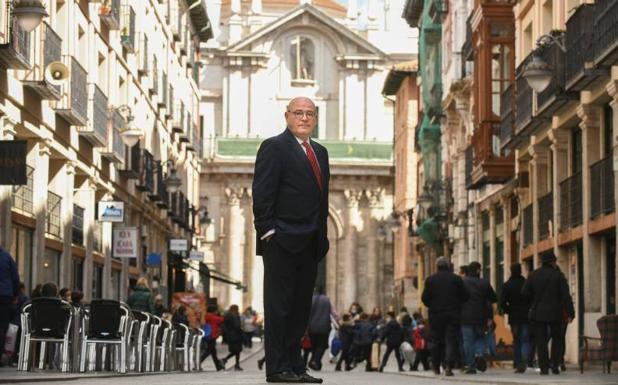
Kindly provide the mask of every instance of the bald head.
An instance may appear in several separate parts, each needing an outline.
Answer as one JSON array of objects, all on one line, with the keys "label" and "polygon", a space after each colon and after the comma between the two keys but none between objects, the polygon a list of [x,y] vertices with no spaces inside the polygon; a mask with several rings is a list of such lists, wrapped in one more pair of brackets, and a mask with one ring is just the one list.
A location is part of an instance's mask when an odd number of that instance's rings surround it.
[{"label": "bald head", "polygon": [[285,112],[285,116],[288,128],[294,135],[302,140],[309,140],[317,122],[317,114],[316,107],[313,101],[306,97],[296,97],[290,101],[287,107],[287,111]]}]

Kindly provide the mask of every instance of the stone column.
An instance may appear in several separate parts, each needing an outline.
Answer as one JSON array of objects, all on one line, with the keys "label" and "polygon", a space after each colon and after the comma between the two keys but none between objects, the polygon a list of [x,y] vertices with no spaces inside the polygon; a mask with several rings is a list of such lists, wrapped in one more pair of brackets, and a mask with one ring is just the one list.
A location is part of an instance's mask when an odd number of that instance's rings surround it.
[{"label": "stone column", "polygon": [[356,262],[357,258],[356,252],[357,226],[360,214],[358,206],[363,191],[350,189],[343,192],[346,199],[345,238],[342,245],[343,267],[343,305],[345,309],[353,302],[358,301],[357,294],[357,279],[358,271]]},{"label": "stone column", "polygon": [[587,231],[591,216],[590,209],[591,198],[590,193],[590,165],[600,159],[600,118],[602,110],[600,106],[589,104],[580,104],[577,109],[577,113],[581,120],[580,125],[582,132],[582,202],[583,228],[584,288],[585,312],[600,312],[602,300],[601,292],[602,282],[599,277],[603,252],[603,241],[597,237],[591,237]]},{"label": "stone column", "polygon": [[[560,229],[560,223],[562,215],[569,215],[561,212],[560,195],[560,182],[566,178],[568,174],[568,141],[569,131],[565,129],[561,129],[554,125],[549,133],[549,137],[551,141],[551,147],[553,154],[552,166],[553,168],[553,179],[552,183],[553,195],[553,205],[554,209],[553,218],[553,229],[554,235],[557,235]],[[554,238],[554,252],[560,264],[565,267],[568,265],[568,249],[558,247],[558,236]]]},{"label": "stone column", "polygon": [[[242,211],[240,207],[240,201],[244,194],[244,189],[240,187],[226,187],[225,192],[228,202],[228,218],[227,238],[226,242],[227,246],[228,270],[226,273],[234,280],[243,281],[243,268],[244,256],[242,243],[243,222],[242,215]],[[228,285],[228,302],[226,305],[236,304],[242,307],[242,291],[238,290],[234,287]]]},{"label": "stone column", "polygon": [[368,309],[382,305],[381,296],[381,291],[379,288],[379,254],[377,248],[377,231],[378,229],[377,222],[384,210],[383,205],[383,200],[384,188],[378,188],[371,190],[366,190],[365,193],[369,203],[368,209],[367,238],[367,286],[367,297],[364,301]]},{"label": "stone column", "polygon": [[38,141],[35,151],[39,152],[33,165],[34,169],[33,178],[33,201],[36,223],[33,241],[33,251],[32,272],[33,282],[37,283],[41,281],[39,274],[39,261],[44,258],[45,252],[45,244],[46,222],[49,167],[51,152],[48,141]]},{"label": "stone column", "polygon": [[[85,206],[84,217],[85,258],[83,268],[83,289],[84,297],[91,300],[92,290],[92,284],[86,277],[92,277],[92,263],[94,247],[94,227],[97,221],[94,214],[97,202],[96,198],[97,184],[96,178],[89,178],[82,186],[87,186],[87,191],[80,191],[80,194],[87,194],[84,200],[88,202]],[[108,245],[104,243],[104,238],[102,235],[100,241],[101,241],[103,254],[105,255],[105,247]],[[107,195],[101,200],[111,200],[111,195]],[[99,226],[104,229],[104,223],[99,223]]]},{"label": "stone column", "polygon": [[530,163],[531,167],[531,177],[530,189],[533,212],[533,221],[532,225],[533,231],[533,240],[534,250],[533,258],[537,259],[538,255],[537,248],[539,240],[539,206],[538,202],[541,197],[545,195],[547,189],[543,185],[546,181],[546,174],[548,158],[544,146],[534,143],[528,148],[528,150],[531,157]]},{"label": "stone column", "polygon": [[[11,250],[12,236],[12,221],[11,217],[12,195],[13,186],[0,186],[0,243],[6,250]],[[7,117],[0,117],[0,139],[5,140],[12,140],[16,134],[14,122]]]},{"label": "stone column", "polygon": [[61,213],[61,226],[63,226],[63,249],[60,262],[60,287],[72,287],[72,224],[73,214],[74,192],[75,165],[71,160],[63,166],[64,170],[64,190],[63,205]]},{"label": "stone column", "polygon": [[[489,221],[490,225],[489,227],[490,261],[489,259],[490,267],[490,273],[488,277],[485,277],[495,289],[496,285],[496,233],[496,206],[492,204],[489,208]],[[484,269],[487,266],[483,265],[486,263],[481,258],[480,262]]]}]

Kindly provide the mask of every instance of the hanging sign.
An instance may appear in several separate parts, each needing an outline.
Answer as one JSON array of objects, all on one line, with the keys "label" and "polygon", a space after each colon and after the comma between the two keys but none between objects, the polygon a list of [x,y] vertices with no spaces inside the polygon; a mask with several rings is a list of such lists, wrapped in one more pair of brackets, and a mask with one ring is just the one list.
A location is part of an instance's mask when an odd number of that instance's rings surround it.
[{"label": "hanging sign", "polygon": [[99,201],[98,204],[98,220],[102,222],[124,222],[124,202],[120,201]]},{"label": "hanging sign", "polygon": [[185,239],[170,239],[169,248],[170,251],[176,251],[180,252],[187,251],[188,249],[188,241]]},{"label": "hanging sign", "polygon": [[199,261],[203,261],[205,253],[200,251],[194,250],[192,250],[189,255],[189,260]]},{"label": "hanging sign", "polygon": [[122,227],[113,229],[113,257],[120,258],[137,258],[138,254],[138,229],[135,227]]}]

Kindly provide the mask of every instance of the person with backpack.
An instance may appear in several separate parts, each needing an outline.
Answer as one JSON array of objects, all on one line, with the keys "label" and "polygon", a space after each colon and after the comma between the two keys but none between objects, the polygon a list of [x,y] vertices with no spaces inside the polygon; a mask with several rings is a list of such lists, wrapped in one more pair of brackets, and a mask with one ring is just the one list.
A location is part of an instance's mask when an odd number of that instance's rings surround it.
[{"label": "person with backpack", "polygon": [[428,341],[429,335],[428,331],[425,327],[425,323],[423,319],[417,320],[417,325],[414,331],[413,338],[414,336],[414,346],[416,353],[414,362],[410,370],[413,371],[417,371],[420,362],[422,364],[425,371],[430,369],[429,365],[428,360],[430,354]]},{"label": "person with backpack", "polygon": [[200,362],[201,363],[210,355],[211,355],[217,371],[224,369],[224,366],[217,357],[216,342],[219,335],[220,326],[224,322],[224,318],[216,313],[217,309],[215,305],[210,305],[205,314],[205,323],[202,328],[205,334],[203,338],[202,343],[206,345],[202,350]]},{"label": "person with backpack", "polygon": [[399,349],[403,341],[403,329],[396,319],[394,312],[387,312],[388,321],[384,329],[382,340],[386,340],[387,349],[384,355],[379,371],[382,372],[387,363],[391,353],[394,351],[397,362],[399,371],[403,371],[403,360]]}]

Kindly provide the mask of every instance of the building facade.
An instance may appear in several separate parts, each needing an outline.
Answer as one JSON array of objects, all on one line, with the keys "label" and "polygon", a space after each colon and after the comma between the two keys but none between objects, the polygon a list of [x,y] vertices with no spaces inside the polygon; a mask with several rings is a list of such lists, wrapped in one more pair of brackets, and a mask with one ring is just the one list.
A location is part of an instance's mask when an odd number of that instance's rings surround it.
[{"label": "building facade", "polygon": [[[285,129],[284,114],[287,105],[294,96],[309,96],[317,103],[318,123],[313,138],[328,147],[331,165],[329,236],[331,249],[320,268],[317,284],[324,286],[338,309],[345,311],[352,302],[359,301],[364,308],[392,305],[393,252],[391,231],[386,231],[384,221],[393,210],[393,104],[380,94],[388,70],[395,61],[413,58],[412,48],[396,51],[407,45],[392,44],[392,39],[414,41],[414,34],[402,28],[397,10],[404,2],[389,1],[389,12],[377,11],[375,1],[369,1],[359,17],[356,1],[349,2],[347,9],[331,0],[293,2],[262,1],[237,1],[217,3],[219,11],[211,12],[213,23],[220,29],[213,42],[203,49],[206,72],[212,75],[201,84],[203,115],[208,117],[205,126],[207,149],[202,168],[201,191],[208,199],[208,209],[214,219],[213,223],[205,228],[205,254],[217,271],[243,283],[248,288],[244,292],[228,285],[214,284],[213,295],[223,304],[251,305],[262,311],[262,261],[255,253],[255,234],[251,209],[251,184],[256,150],[263,139],[280,133]],[[378,41],[389,41],[386,47],[378,45]]]},{"label": "building facade", "polygon": [[[198,192],[200,167],[198,65],[200,44],[212,37],[204,2],[187,0],[185,9],[176,2],[114,0],[98,2],[49,0],[44,3],[49,16],[32,32],[24,31],[11,13],[11,2],[0,3],[0,75],[0,139],[27,142],[27,184],[0,187],[0,243],[16,258],[21,278],[29,291],[37,284],[49,282],[84,292],[86,300],[97,298],[126,299],[128,290],[139,276],[148,276],[156,290],[165,295],[172,292],[176,268],[168,266],[168,240],[175,238],[196,244],[193,208],[199,208]],[[117,223],[100,221],[99,202],[112,201],[124,204],[124,214]],[[135,258],[116,258],[112,251],[122,235],[114,230],[129,226],[130,245]],[[141,139],[132,147],[125,146],[121,134],[129,120],[141,133]],[[169,192],[164,181],[173,167],[183,182],[177,193]],[[152,265],[146,265],[148,255],[160,258],[151,259]]]}]

